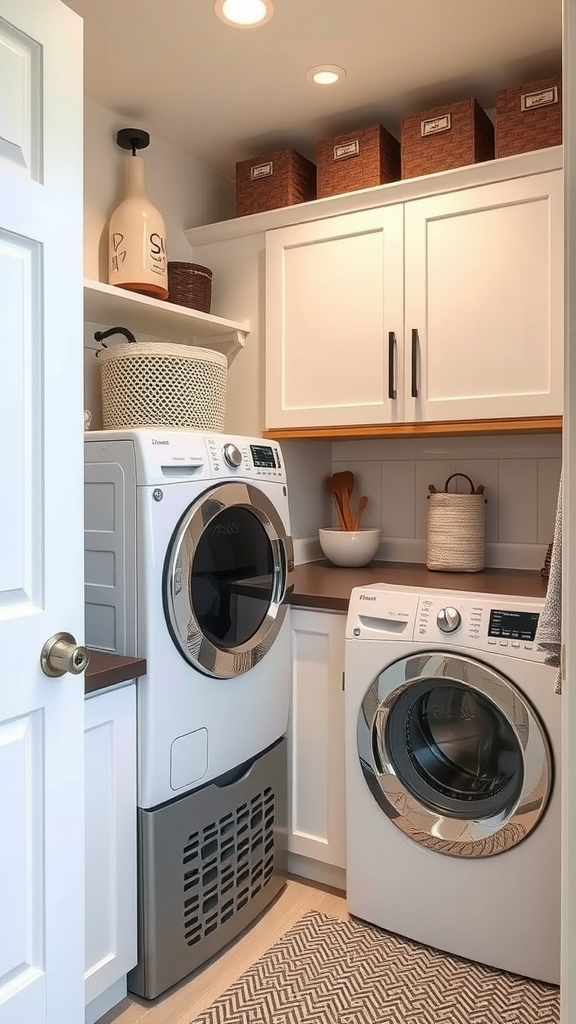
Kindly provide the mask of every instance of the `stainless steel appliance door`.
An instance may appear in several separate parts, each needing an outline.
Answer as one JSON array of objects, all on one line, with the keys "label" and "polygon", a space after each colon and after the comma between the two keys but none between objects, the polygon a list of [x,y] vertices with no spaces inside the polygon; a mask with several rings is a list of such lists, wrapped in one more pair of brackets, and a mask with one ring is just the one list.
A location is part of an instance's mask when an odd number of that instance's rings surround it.
[{"label": "stainless steel appliance door", "polygon": [[293,584],[293,545],[273,504],[256,486],[234,481],[211,488],[189,507],[175,530],[167,553],[164,570],[164,605],[167,624],[173,639],[183,657],[202,672],[217,678],[231,678],[248,671],[266,655],[282,625]]},{"label": "stainless steel appliance door", "polygon": [[357,729],[358,753],[363,774],[376,801],[392,822],[412,840],[438,852],[461,857],[480,857],[498,854],[518,844],[536,827],[545,809],[552,785],[552,756],[543,727],[521,692],[503,674],[472,659],[439,652],[425,652],[398,660],[383,671],[368,690],[360,708]]}]

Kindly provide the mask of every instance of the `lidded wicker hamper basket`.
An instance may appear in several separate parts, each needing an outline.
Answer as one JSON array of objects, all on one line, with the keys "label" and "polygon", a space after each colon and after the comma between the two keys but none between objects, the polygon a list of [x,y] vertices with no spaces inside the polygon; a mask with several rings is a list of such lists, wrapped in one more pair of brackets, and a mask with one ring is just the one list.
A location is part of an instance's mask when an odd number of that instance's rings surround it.
[{"label": "lidded wicker hamper basket", "polygon": [[[427,569],[435,571],[472,572],[482,571],[485,566],[485,506],[484,485],[476,488],[468,476],[462,473],[454,473],[446,480],[444,491],[438,493],[433,485],[429,485],[427,535]],[[469,494],[449,493],[448,488],[450,481],[459,476],[469,481],[471,490]]]},{"label": "lidded wicker hamper basket", "polygon": [[135,342],[115,346],[99,353],[101,365],[102,412],[104,429],[129,429],[139,427],[156,427],[184,428],[195,430],[223,431],[228,366],[226,357],[218,352],[193,346],[150,342]]}]

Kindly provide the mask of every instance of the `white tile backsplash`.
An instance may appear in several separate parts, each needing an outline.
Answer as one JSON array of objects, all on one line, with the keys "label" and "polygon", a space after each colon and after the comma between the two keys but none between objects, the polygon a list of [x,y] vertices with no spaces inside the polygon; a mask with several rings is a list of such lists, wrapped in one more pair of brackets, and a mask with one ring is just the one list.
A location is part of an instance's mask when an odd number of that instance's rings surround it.
[{"label": "white tile backsplash", "polygon": [[[487,499],[486,512],[487,564],[492,566],[536,569],[541,566],[552,535],[561,466],[562,443],[560,434],[494,435],[482,437],[403,438],[339,441],[332,444],[332,471],[351,469],[357,476],[355,499],[365,492],[370,498],[365,525],[382,525],[383,536],[380,557],[396,560],[425,561],[428,485],[432,483],[440,490],[452,473],[459,472],[467,474],[476,486],[483,483]],[[456,479],[449,487],[463,493],[469,489],[465,479]]]},{"label": "white tile backsplash", "polygon": [[562,463],[561,458],[538,459],[538,542],[547,545],[552,542],[553,538],[556,507]]},{"label": "white tile backsplash", "polygon": [[398,461],[386,460],[381,463],[382,469],[381,516],[382,535],[386,538],[413,538],[415,534],[415,463],[408,461]]},{"label": "white tile backsplash", "polygon": [[498,490],[498,542],[503,543],[521,543],[536,544],[538,540],[538,528],[537,524],[538,512],[538,486],[537,459],[526,458],[522,459],[499,459]]}]

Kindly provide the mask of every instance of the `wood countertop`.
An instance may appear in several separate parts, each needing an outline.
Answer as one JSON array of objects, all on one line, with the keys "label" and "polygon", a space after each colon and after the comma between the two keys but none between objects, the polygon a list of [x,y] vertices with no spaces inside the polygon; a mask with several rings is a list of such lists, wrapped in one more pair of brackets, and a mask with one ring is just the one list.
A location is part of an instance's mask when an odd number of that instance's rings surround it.
[{"label": "wood countertop", "polygon": [[140,677],[146,674],[147,669],[145,660],[140,658],[124,657],[113,653],[91,650],[90,662],[85,673],[85,695]]},{"label": "wood countertop", "polygon": [[[480,573],[456,573],[430,572],[422,563],[376,562],[365,568],[338,568],[324,560],[295,566],[295,581],[290,603],[295,607],[315,608],[328,611],[347,612],[350,594],[354,587],[381,582],[424,589],[441,589],[545,598],[547,583],[536,570],[487,569]],[[146,659],[126,657],[106,652],[92,650],[90,662],[85,674],[85,695],[146,675]]]},{"label": "wood countertop", "polygon": [[351,590],[355,587],[381,582],[404,586],[435,589],[457,590],[480,593],[545,598],[547,583],[537,570],[487,569],[479,573],[464,573],[430,572],[423,563],[375,562],[365,568],[341,568],[333,566],[326,560],[296,565],[294,590],[290,602],[292,606],[314,608],[330,611],[347,612]]}]

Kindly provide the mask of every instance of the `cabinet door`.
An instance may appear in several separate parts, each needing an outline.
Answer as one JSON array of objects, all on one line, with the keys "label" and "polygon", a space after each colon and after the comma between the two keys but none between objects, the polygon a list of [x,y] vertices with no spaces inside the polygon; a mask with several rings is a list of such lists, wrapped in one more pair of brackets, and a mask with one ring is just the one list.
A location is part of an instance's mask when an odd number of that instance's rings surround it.
[{"label": "cabinet door", "polygon": [[[406,296],[405,313],[407,394],[406,415],[407,421],[515,417],[556,415],[562,413],[563,309],[563,198],[561,170],[410,202],[405,209],[405,266]],[[413,370],[418,396],[411,395]]]},{"label": "cabinet door", "polygon": [[402,418],[403,373],[395,342],[401,343],[403,328],[403,207],[399,205],[271,231],[266,236],[266,422],[267,428],[342,425],[396,421]]},{"label": "cabinet door", "polygon": [[290,852],[341,868],[345,865],[344,705],[343,678],[346,615],[295,609],[292,614],[293,648],[293,688],[290,733],[289,836],[288,848]]},{"label": "cabinet door", "polygon": [[136,929],[136,688],[134,684],[87,699],[85,706],[86,870],[86,896],[85,1000],[87,1005],[125,976],[137,961]]}]

